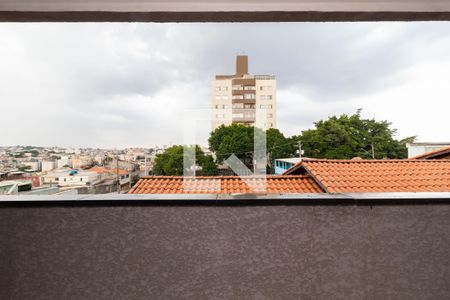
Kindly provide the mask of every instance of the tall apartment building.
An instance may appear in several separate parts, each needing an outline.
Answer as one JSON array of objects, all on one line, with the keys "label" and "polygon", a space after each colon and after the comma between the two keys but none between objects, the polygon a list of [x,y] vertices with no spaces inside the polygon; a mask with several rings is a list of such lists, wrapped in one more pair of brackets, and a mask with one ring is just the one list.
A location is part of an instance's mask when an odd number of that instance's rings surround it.
[{"label": "tall apartment building", "polygon": [[[276,83],[275,76],[271,75],[250,75],[248,72],[248,56],[240,55],[236,57],[236,75],[216,75],[216,79],[212,81],[212,129],[215,129],[223,124],[228,125],[233,123],[246,124],[253,126],[257,126],[263,129],[276,128]],[[256,124],[256,118],[258,115],[258,124]]]}]

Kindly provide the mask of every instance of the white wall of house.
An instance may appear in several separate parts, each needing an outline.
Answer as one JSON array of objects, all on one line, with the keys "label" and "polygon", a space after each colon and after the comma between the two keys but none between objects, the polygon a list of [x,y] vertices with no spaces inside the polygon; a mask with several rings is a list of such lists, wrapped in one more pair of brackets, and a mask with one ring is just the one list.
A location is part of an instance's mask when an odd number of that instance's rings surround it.
[{"label": "white wall of house", "polygon": [[130,175],[129,173],[124,175],[119,175],[120,177],[120,184],[122,185],[131,183],[130,182]]},{"label": "white wall of house", "polygon": [[100,177],[97,173],[93,172],[83,172],[78,174],[72,175],[67,174],[58,178],[58,185],[62,187],[69,186],[80,186],[90,184],[99,180],[101,178]]},{"label": "white wall of house", "polygon": [[443,148],[450,147],[450,142],[448,143],[413,143],[407,144],[408,152],[408,158],[414,157],[420,155],[434,151],[438,150]]},{"label": "white wall of house", "polygon": [[30,168],[30,170],[37,171],[41,170],[40,169],[40,162],[38,161],[30,161],[32,162],[28,161],[30,162],[23,162],[21,163],[25,166],[29,166]]},{"label": "white wall of house", "polygon": [[67,166],[72,167],[72,160],[68,157],[60,157],[62,158],[57,161],[57,168],[61,168],[65,166],[65,165],[69,165]]},{"label": "white wall of house", "polygon": [[57,164],[56,163],[55,161],[42,161],[41,167],[41,171],[44,172],[52,171],[52,170],[56,169]]}]

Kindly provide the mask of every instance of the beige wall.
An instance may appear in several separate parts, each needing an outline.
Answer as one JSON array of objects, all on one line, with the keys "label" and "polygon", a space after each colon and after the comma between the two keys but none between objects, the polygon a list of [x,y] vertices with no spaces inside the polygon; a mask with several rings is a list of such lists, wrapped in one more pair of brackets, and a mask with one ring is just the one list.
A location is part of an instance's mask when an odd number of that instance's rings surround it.
[{"label": "beige wall", "polygon": [[[276,79],[272,79],[268,80],[256,80],[256,109],[266,109],[266,123],[263,129],[273,128],[277,128],[276,101]],[[271,96],[271,100],[267,100],[267,96]]]},{"label": "beige wall", "polygon": [[[231,124],[232,116],[232,86],[231,79],[226,79],[222,80],[213,80],[211,85],[212,111],[212,130],[213,130],[223,124],[227,125]],[[215,89],[220,87],[220,90]]]}]

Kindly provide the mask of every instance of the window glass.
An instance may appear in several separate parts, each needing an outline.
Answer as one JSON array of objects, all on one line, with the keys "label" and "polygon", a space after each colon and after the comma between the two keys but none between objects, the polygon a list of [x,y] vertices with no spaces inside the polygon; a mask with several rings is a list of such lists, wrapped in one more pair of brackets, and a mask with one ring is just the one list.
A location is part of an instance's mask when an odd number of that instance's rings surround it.
[{"label": "window glass", "polygon": [[[274,174],[274,166],[288,167],[296,163],[274,162],[299,158],[353,160],[393,160],[410,158],[450,146],[448,119],[450,92],[450,22],[234,23],[0,23],[0,181],[23,179],[35,180],[33,190],[41,188],[55,194],[64,193],[69,185],[95,185],[110,184],[107,190],[125,193],[144,175],[183,176],[185,171],[207,176],[238,174],[224,161],[234,153],[250,172],[254,172],[254,134],[249,128],[265,131],[270,128],[265,151],[267,164],[262,169],[269,174]],[[182,145],[199,145],[199,163],[190,169],[181,164]],[[117,176],[129,178],[130,184],[117,191]],[[214,144],[213,133],[222,143]]]}]

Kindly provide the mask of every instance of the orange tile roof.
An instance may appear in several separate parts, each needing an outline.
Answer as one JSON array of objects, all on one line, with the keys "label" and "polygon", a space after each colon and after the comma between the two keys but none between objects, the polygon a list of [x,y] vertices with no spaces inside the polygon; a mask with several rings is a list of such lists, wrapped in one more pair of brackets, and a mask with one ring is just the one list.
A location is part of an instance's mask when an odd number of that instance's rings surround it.
[{"label": "orange tile roof", "polygon": [[[431,159],[438,158],[441,156],[445,156],[450,155],[450,147],[445,147],[443,148],[425,153],[411,158],[409,159]],[[449,158],[444,158],[447,159]]]},{"label": "orange tile roof", "polygon": [[[95,172],[99,174],[108,173],[117,174],[117,169],[110,169],[103,167],[93,167],[88,170],[91,171]],[[121,175],[125,175],[129,173],[128,171],[121,169],[118,170],[120,176]]]},{"label": "orange tile roof", "polygon": [[[276,194],[299,193],[323,193],[323,191],[317,183],[309,176],[299,175],[301,176],[292,175],[288,176],[273,175],[267,176],[266,187],[264,190],[264,177],[253,176],[245,177],[245,181],[236,176],[187,177],[185,183],[182,176],[154,176],[142,177],[134,187],[130,190],[129,194],[232,194],[253,193]],[[250,187],[247,184],[247,180],[251,182]]]},{"label": "orange tile roof", "polygon": [[324,190],[331,193],[374,192],[450,192],[450,160],[336,160],[321,160],[307,159],[289,169],[283,175],[294,174],[310,174]]}]

